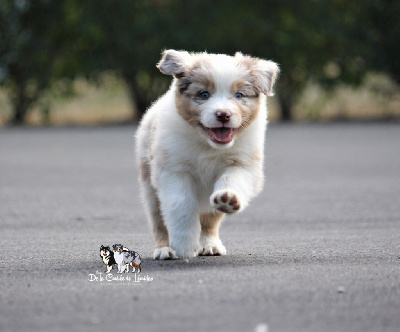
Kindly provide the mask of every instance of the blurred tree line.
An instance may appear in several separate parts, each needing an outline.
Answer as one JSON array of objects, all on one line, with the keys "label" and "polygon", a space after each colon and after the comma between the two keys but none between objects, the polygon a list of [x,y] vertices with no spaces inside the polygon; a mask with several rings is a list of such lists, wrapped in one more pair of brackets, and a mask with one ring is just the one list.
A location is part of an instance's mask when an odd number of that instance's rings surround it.
[{"label": "blurred tree line", "polygon": [[54,87],[67,94],[75,77],[83,77],[96,82],[103,72],[112,71],[125,81],[128,87],[134,109],[138,110],[140,116],[154,99],[167,88],[170,80],[159,73],[155,66],[163,49],[170,48],[233,54],[238,51],[278,62],[282,70],[277,90],[282,120],[290,120],[292,107],[307,82],[313,80],[328,88],[340,82],[358,84],[366,72],[372,70],[385,72],[400,83],[400,63],[398,59],[400,47],[400,2],[395,0],[371,0],[365,1],[343,0],[261,0],[257,1],[229,0],[62,0],[0,0],[0,84],[9,94],[13,109],[12,123],[17,125],[23,123],[27,113],[39,100],[41,95],[47,90]]}]

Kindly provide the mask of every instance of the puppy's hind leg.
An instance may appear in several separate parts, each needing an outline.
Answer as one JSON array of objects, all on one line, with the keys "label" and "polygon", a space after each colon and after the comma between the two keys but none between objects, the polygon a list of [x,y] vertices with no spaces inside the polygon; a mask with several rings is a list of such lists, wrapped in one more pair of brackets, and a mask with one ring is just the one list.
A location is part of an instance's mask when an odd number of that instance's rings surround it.
[{"label": "puppy's hind leg", "polygon": [[146,213],[156,241],[155,246],[155,250],[153,255],[154,259],[159,259],[163,260],[168,259],[175,259],[177,258],[173,249],[169,245],[169,238],[168,231],[166,227],[161,213],[160,204],[157,194],[155,190],[152,186],[150,182],[150,176],[149,169],[148,165],[143,162],[141,169],[141,186],[142,192]]},{"label": "puppy's hind leg", "polygon": [[200,214],[201,227],[201,231],[200,244],[202,248],[198,255],[214,255],[218,256],[222,255],[226,255],[226,250],[221,241],[219,237],[219,230],[220,224],[224,216],[224,214],[218,211],[214,213]]}]

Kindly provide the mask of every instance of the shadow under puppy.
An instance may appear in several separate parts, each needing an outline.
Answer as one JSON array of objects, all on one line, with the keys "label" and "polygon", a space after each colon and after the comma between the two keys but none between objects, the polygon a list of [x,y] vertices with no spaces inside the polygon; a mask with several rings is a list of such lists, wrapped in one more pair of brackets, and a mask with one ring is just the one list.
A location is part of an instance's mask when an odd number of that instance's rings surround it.
[{"label": "shadow under puppy", "polygon": [[273,96],[273,86],[280,71],[276,63],[236,53],[234,57],[220,54],[190,53],[185,51],[165,50],[157,66],[161,72],[174,77],[170,88],[145,114],[138,128],[136,146],[142,195],[147,214],[156,239],[154,259],[189,258],[199,255],[226,255],[226,250],[219,237],[219,226],[224,216],[242,211],[262,189],[263,179],[264,140],[267,122],[267,109],[266,96]]}]

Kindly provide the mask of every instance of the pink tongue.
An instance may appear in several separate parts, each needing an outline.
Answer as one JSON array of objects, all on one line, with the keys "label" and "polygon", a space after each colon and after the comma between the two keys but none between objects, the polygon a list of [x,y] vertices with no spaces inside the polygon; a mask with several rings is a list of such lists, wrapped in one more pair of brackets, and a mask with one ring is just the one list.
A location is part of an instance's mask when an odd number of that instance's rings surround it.
[{"label": "pink tongue", "polygon": [[211,128],[211,131],[215,140],[222,143],[229,143],[232,139],[232,128],[220,127],[222,128]]}]

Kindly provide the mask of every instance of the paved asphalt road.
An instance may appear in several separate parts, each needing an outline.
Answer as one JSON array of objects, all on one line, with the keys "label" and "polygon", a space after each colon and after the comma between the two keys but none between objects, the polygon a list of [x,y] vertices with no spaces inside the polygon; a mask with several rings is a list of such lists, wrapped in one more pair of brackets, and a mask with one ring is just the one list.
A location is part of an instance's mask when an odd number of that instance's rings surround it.
[{"label": "paved asphalt road", "polygon": [[[268,129],[266,147],[266,184],[263,192],[243,213],[226,219],[220,232],[229,253],[224,257],[199,257],[189,261],[155,261],[151,259],[153,243],[138,196],[137,177],[132,149],[134,127],[115,127],[88,129],[17,129],[0,131],[0,316],[0,331],[259,331],[400,331],[400,124],[334,124],[330,125],[273,125]],[[104,272],[99,255],[99,246],[120,243],[140,253],[143,258],[141,280],[134,281],[134,274],[130,273],[131,280],[89,281],[97,271]]]}]

